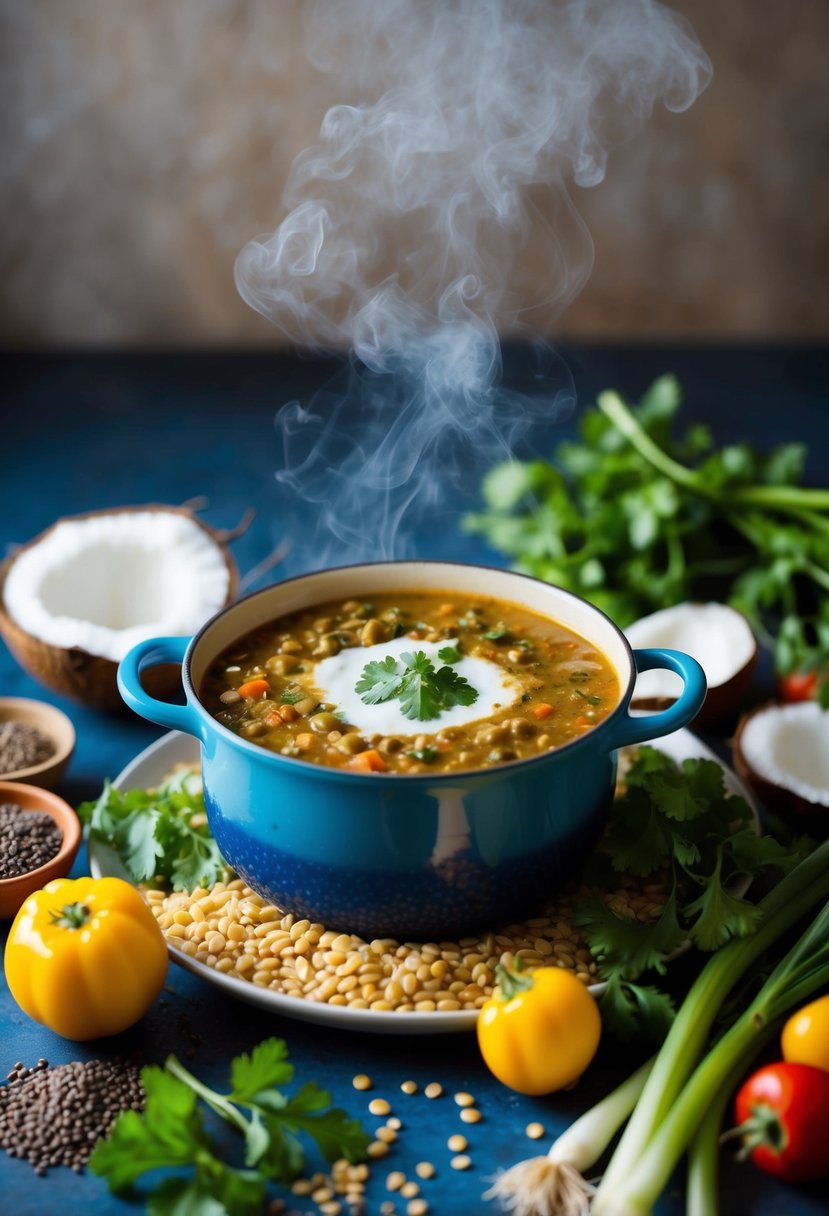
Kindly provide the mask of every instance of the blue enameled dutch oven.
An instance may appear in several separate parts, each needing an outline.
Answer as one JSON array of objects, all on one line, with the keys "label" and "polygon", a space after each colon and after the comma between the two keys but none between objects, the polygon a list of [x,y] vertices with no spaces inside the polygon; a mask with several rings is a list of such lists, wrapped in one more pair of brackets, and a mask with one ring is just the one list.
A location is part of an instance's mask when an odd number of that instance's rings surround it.
[{"label": "blue enameled dutch oven", "polygon": [[[437,939],[513,921],[537,911],[575,871],[601,835],[614,790],[617,748],[660,737],[690,722],[703,704],[707,685],[700,664],[682,652],[660,649],[632,651],[620,630],[602,612],[570,592],[512,572],[462,564],[416,561],[335,568],[285,581],[248,596],[219,613],[192,639],[156,637],[134,646],[119,667],[118,684],[126,704],[153,722],[194,735],[201,743],[204,790],[210,826],[227,861],[253,889],[296,916],[370,938]],[[592,642],[608,657],[619,678],[622,699],[610,716],[584,735],[552,752],[475,771],[429,775],[361,773],[325,767],[271,752],[240,737],[214,719],[199,702],[198,690],[212,659],[240,637],[278,617],[331,600],[366,599],[381,592],[430,591],[505,599],[555,620]],[[628,708],[637,672],[662,667],[678,673],[684,681],[683,693],[669,709],[647,716],[630,717]],[[171,661],[181,662],[186,705],[167,704],[146,694],[139,679],[143,669]]]}]

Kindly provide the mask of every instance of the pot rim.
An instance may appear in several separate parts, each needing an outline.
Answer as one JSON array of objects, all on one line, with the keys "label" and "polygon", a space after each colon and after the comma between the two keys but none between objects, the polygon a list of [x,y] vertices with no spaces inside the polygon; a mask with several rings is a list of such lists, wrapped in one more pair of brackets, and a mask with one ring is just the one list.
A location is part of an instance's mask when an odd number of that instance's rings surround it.
[{"label": "pot rim", "polygon": [[[627,713],[637,674],[633,650],[624,633],[605,612],[574,592],[523,573],[496,566],[423,558],[372,562],[349,563],[296,575],[250,593],[215,613],[191,638],[182,661],[182,681],[188,702],[225,741],[265,763],[294,772],[312,773],[322,779],[400,786],[400,782],[438,785],[468,783],[471,779],[492,781],[523,768],[554,763],[566,754],[594,745],[598,737]],[[609,624],[620,640],[628,663],[627,682],[623,683],[622,674],[617,670],[621,688],[619,703],[608,716],[584,734],[547,752],[534,756],[501,762],[490,768],[472,768],[449,773],[430,774],[362,773],[327,766],[273,752],[235,734],[209,714],[201,701],[191,676],[191,665],[202,639],[216,621],[258,597],[272,594],[277,589],[335,571],[372,570],[392,566],[419,566],[423,565],[497,573],[551,590],[577,603]],[[616,745],[611,744],[606,750],[613,751]]]}]

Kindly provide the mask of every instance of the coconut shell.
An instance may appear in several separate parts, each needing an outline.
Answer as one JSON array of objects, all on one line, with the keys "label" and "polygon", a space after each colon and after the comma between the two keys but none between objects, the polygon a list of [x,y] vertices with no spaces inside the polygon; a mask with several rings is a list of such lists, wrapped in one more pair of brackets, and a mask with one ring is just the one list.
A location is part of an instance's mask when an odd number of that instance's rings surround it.
[{"label": "coconut shell", "polygon": [[813,835],[824,836],[829,835],[829,808],[810,801],[787,787],[777,785],[759,774],[748,763],[742,748],[742,740],[746,727],[755,716],[772,709],[783,709],[782,702],[768,701],[755,707],[741,716],[731,744],[734,768],[741,780],[752,790],[763,805],[770,811],[790,821],[797,822],[801,828]]},{"label": "coconut shell", "polygon": [[[717,686],[708,685],[705,701],[691,723],[699,728],[707,730],[722,724],[735,716],[741,704],[749,692],[759,657],[759,647],[752,631],[754,639],[754,648],[750,657],[742,667],[727,680]],[[639,710],[657,711],[663,710],[675,703],[676,698],[657,697],[643,698],[634,698],[631,703],[632,708]]]},{"label": "coconut shell", "polygon": [[[27,633],[6,611],[4,593],[5,581],[12,566],[20,554],[40,543],[61,523],[134,512],[156,512],[186,516],[207,534],[220,551],[228,571],[229,579],[225,606],[233,601],[238,591],[239,573],[229,548],[228,539],[235,535],[214,529],[204,522],[188,507],[149,504],[144,506],[103,509],[61,518],[19,549],[0,566],[0,631],[10,651],[21,667],[39,683],[88,707],[105,710],[124,710],[125,706],[117,687],[118,662],[92,654],[80,648],[60,648]],[[174,700],[181,687],[180,667],[176,664],[162,664],[142,674],[142,683],[149,694],[163,700]]]}]

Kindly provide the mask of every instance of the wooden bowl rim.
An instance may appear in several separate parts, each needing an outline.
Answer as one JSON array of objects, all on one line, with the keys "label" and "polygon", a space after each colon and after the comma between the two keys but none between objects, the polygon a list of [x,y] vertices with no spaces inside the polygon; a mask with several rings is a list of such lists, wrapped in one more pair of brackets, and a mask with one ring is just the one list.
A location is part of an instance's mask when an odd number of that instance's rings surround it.
[{"label": "wooden bowl rim", "polygon": [[0,721],[16,720],[14,714],[25,713],[27,721],[49,735],[56,745],[56,750],[45,760],[36,765],[4,773],[0,777],[0,783],[14,782],[24,782],[50,771],[66,763],[74,750],[76,743],[76,731],[71,719],[59,708],[47,702],[29,698],[5,696],[0,696]]},{"label": "wooden bowl rim", "polygon": [[39,888],[52,878],[64,876],[69,870],[80,845],[82,833],[80,821],[74,809],[63,799],[52,792],[41,787],[22,782],[2,780],[0,784],[0,803],[13,802],[29,811],[42,811],[48,814],[59,827],[63,835],[61,846],[57,854],[38,868],[12,878],[0,879],[0,901],[4,902],[3,897],[12,897],[17,888],[26,888],[26,894],[21,899],[21,904],[28,893]]}]

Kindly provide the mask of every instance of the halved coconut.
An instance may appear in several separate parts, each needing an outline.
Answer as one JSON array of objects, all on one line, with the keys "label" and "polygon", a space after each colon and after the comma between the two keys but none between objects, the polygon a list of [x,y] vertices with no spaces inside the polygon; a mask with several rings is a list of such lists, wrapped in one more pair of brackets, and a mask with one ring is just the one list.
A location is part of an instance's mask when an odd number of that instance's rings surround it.
[{"label": "halved coconut", "polygon": [[[696,719],[699,726],[713,723],[735,711],[749,687],[758,656],[758,646],[748,621],[741,613],[723,603],[683,603],[660,611],[640,619],[625,630],[628,639],[635,648],[662,647],[685,651],[702,665],[708,684],[706,700]],[[643,673],[637,678],[632,703],[635,708],[658,709],[673,703],[682,691],[682,679],[670,671],[658,670]]]},{"label": "halved coconut", "polygon": [[[226,543],[231,534],[218,532],[199,520],[189,508],[152,505],[97,511],[60,520],[15,553],[0,569],[0,632],[21,666],[44,685],[95,708],[122,707],[116,683],[117,664],[134,644],[150,636],[188,636],[235,597],[239,575]],[[153,693],[160,696],[175,690],[179,670],[168,666],[148,672]]]},{"label": "halved coconut", "polygon": [[[733,741],[734,766],[741,778],[753,789],[768,809],[783,814],[810,816],[809,831],[813,830],[816,816],[829,812],[829,713],[815,701],[784,705],[770,702],[742,716]],[[828,816],[822,831],[829,827]]]}]

